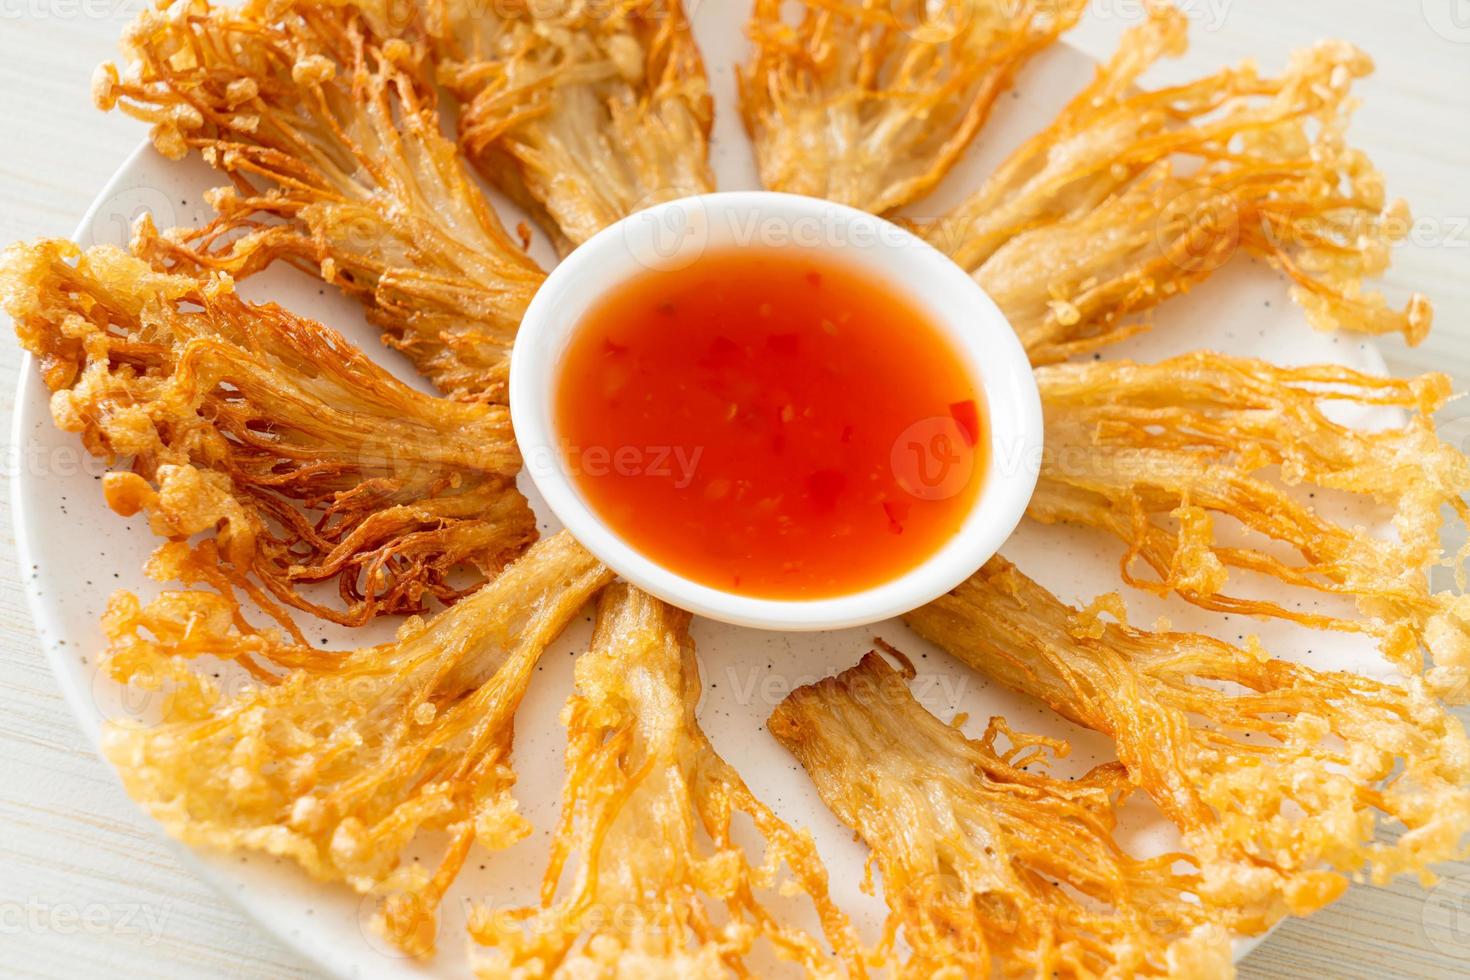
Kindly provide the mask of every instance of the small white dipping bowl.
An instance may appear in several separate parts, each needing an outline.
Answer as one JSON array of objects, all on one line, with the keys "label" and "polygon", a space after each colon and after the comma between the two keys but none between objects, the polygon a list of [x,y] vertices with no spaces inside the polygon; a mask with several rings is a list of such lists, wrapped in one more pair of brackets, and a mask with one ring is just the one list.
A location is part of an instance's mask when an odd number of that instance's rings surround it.
[{"label": "small white dipping bowl", "polygon": [[[776,630],[836,629],[879,621],[911,610],[947,592],[979,568],[1015,529],[1033,492],[1041,458],[1042,421],[1039,397],[1024,350],[1002,313],[971,277],[934,248],[900,227],[865,212],[813,198],[768,192],[713,193],[664,203],[629,216],[578,247],[551,272],[522,319],[511,359],[510,398],[514,429],[532,479],[557,517],[585,547],[627,580],[673,605],[726,623]],[[976,390],[989,443],[982,482],[970,512],[953,538],[917,567],[875,587],[835,597],[785,600],[739,595],[693,581],[651,560],[602,521],[582,495],[560,447],[553,396],[570,341],[588,313],[611,289],[649,270],[681,270],[706,252],[741,247],[815,252],[867,272],[925,310],[962,359]]]}]

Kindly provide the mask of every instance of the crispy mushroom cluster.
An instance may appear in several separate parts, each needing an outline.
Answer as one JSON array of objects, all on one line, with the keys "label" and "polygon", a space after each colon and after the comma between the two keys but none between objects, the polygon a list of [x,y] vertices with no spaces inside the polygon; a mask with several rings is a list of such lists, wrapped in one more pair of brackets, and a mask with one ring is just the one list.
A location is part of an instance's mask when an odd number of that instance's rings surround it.
[{"label": "crispy mushroom cluster", "polygon": [[[430,598],[451,602],[466,591],[451,575],[464,565],[490,575],[536,538],[534,514],[513,483],[521,464],[506,407],[438,399],[408,388],[330,328],[280,309],[242,301],[227,273],[199,277],[161,272],[117,248],[102,245],[84,252],[67,241],[11,246],[0,259],[0,297],[23,346],[37,359],[58,428],[79,433],[87,450],[120,466],[102,480],[107,504],[124,517],[144,511],[154,532],[173,541],[209,536],[186,556],[172,551],[175,577],[222,577],[265,603],[281,603],[338,623],[357,626],[382,613],[420,613]],[[341,603],[318,602],[307,585],[335,580]]]},{"label": "crispy mushroom cluster", "polygon": [[[1116,803],[1128,787],[1128,771],[1115,762],[1099,766],[1079,780],[1062,780],[1031,769],[1059,744],[1010,732],[1002,719],[994,719],[980,740],[971,740],[924,709],[910,692],[911,663],[901,673],[872,652],[850,670],[793,692],[772,714],[770,730],[811,775],[824,802],[870,846],[882,875],[890,914],[881,951],[900,976],[919,978],[940,975],[989,976],[1002,964],[1008,972],[1041,976],[1206,976],[1229,971],[1228,941],[1219,916],[1197,902],[1201,879],[1186,856],[1171,853],[1141,860],[1128,855],[1115,840]],[[894,941],[901,938],[908,947],[907,958],[900,957]]]},{"label": "crispy mushroom cluster", "polygon": [[[509,911],[480,908],[472,917],[470,934],[492,950],[479,956],[478,971],[485,976],[721,977],[740,967],[757,940],[765,939],[776,955],[818,976],[832,972],[840,961],[855,977],[864,971],[859,945],[846,918],[828,896],[827,877],[809,834],[792,829],[752,795],[741,778],[713,749],[695,717],[702,686],[687,627],[690,616],[620,582],[602,592],[592,645],[576,664],[576,690],[563,711],[569,739],[562,817],[554,838],[540,908]],[[826,943],[781,920],[760,902],[760,892],[780,887],[804,894],[812,901],[825,933]],[[754,864],[732,837],[735,816],[749,817],[767,850],[763,860]],[[778,881],[783,864],[790,877]]]},{"label": "crispy mushroom cluster", "polygon": [[[1202,872],[1201,899],[1244,919],[1250,932],[1258,932],[1288,914],[1310,914],[1333,900],[1365,869],[1376,882],[1461,856],[1470,826],[1470,744],[1461,726],[1418,678],[1397,686],[1346,672],[1319,672],[1272,656],[1254,643],[1241,648],[1199,633],[1145,631],[1127,625],[1122,600],[1112,593],[1082,611],[1067,606],[1002,558],[995,558],[952,593],[906,616],[915,630],[979,671],[1042,701],[1067,719],[1111,737],[1131,780],[1176,823]],[[1380,826],[1401,826],[1405,832],[1392,843],[1375,839]]]},{"label": "crispy mushroom cluster", "polygon": [[413,5],[251,0],[239,9],[190,0],[141,16],[123,38],[123,66],[103,65],[93,83],[96,103],[151,123],[154,147],[173,160],[196,152],[233,181],[209,196],[220,218],[201,229],[176,229],[145,239],[146,254],[185,270],[224,270],[240,278],[280,259],[314,272],[364,302],[370,319],[442,392],[459,397],[504,399],[508,353],[517,325],[544,274],[504,228],[442,129],[426,35]]},{"label": "crispy mushroom cluster", "polygon": [[757,52],[740,73],[741,111],[754,144],[762,182],[770,189],[826,198],[880,214],[902,206],[934,188],[976,138],[998,96],[1005,91],[1022,65],[1076,23],[1086,3],[1081,0],[970,0],[941,4],[920,0],[822,0],[800,3],[795,23],[783,16],[783,0],[756,0],[749,30]]},{"label": "crispy mushroom cluster", "polygon": [[[477,593],[429,622],[408,619],[394,642],[324,657],[316,649],[238,624],[208,594],[168,593],[146,607],[126,592],[113,596],[104,623],[110,645],[103,667],[121,682],[159,688],[168,694],[161,717],[140,725],[114,725],[103,745],[132,796],[180,839],[214,848],[255,850],[293,859],[317,879],[346,882],[359,891],[385,894],[377,924],[391,940],[417,956],[433,952],[437,906],[475,844],[501,850],[532,831],[516,810],[510,761],[514,715],[544,649],[613,576],[564,532],[538,543]],[[186,662],[199,656],[270,661],[295,668],[231,695]],[[443,859],[436,869],[400,862],[400,854],[421,831],[444,831]]]},{"label": "crispy mushroom cluster", "polygon": [[459,125],[461,148],[482,174],[537,219],[564,253],[629,213],[663,201],[713,191],[714,178],[707,159],[712,107],[704,68],[680,0],[596,0],[590,3],[523,0],[491,5],[475,0],[428,0],[427,20],[439,57],[439,77],[463,102]]},{"label": "crispy mushroom cluster", "polygon": [[[472,966],[483,977],[748,977],[779,961],[809,976],[1230,976],[1229,939],[1323,907],[1355,880],[1382,882],[1464,856],[1470,835],[1470,743],[1446,704],[1470,699],[1470,618],[1462,565],[1441,546],[1448,519],[1469,517],[1470,462],[1433,427],[1451,392],[1445,377],[1383,378],[1332,365],[1283,367],[1204,351],[1151,364],[1106,358],[1106,348],[1243,251],[1277,268],[1313,326],[1422,339],[1433,317],[1423,296],[1395,306],[1367,286],[1407,228],[1407,211],[1345,134],[1352,87],[1372,66],[1354,47],[1328,41],[1300,53],[1275,77],[1246,64],[1161,89],[1142,84],[1145,70],[1185,48],[1185,17],[1156,1],[1088,86],[951,212],[912,223],[996,298],[1036,363],[1048,444],[1029,518],[1097,530],[1100,548],[1122,546],[1121,583],[1203,608],[1371,638],[1397,670],[1375,679],[1274,658],[1257,640],[1130,626],[1118,594],[1073,608],[1000,556],[906,622],[959,660],[1112,742],[1117,757],[1070,781],[1044,771],[1069,746],[992,721],[978,739],[927,712],[908,690],[913,670],[896,650],[790,694],[769,721],[834,815],[869,846],[890,914],[874,946],[836,904],[813,839],[758,800],[699,727],[700,680],[685,614],[620,582],[564,531],[538,540],[505,402],[509,345],[543,274],[482,192],[481,176],[530,214],[564,252],[647,204],[712,189],[710,83],[679,0],[248,0],[237,8],[180,0],[141,15],[95,83],[96,101],[150,123],[155,147],[172,160],[196,153],[229,180],[208,197],[218,216],[199,229],[136,225],[130,250],[47,241],[11,247],[0,260],[0,300],[51,393],[52,418],[110,466],[103,499],[163,538],[147,570],[172,588],[147,601],[121,592],[107,606],[102,670],[152,705],[146,716],[111,724],[104,744],[130,792],[173,834],[195,845],[287,857],[315,877],[376,897],[375,927],[413,957],[433,955],[439,909],[472,851],[510,848],[532,831],[514,799],[513,720],[542,654],[591,601],[597,621],[563,714],[568,737],[562,806],[538,903],[471,910]],[[999,92],[1082,14],[1077,0],[831,0],[794,4],[755,0],[739,102],[765,185],[886,213],[923,199],[976,139]],[[443,397],[406,387],[331,328],[238,296],[235,283],[281,260],[344,290]],[[335,651],[307,644],[299,616],[353,626],[405,614],[394,641]],[[1152,805],[1179,829],[1178,850],[1139,857],[1119,832],[1123,805]],[[441,83],[459,103],[457,143],[437,92]],[[1435,566],[1454,569],[1454,590],[1430,582]]]},{"label": "crispy mushroom cluster", "polygon": [[[1108,360],[1049,366],[1036,370],[1047,422],[1045,459],[1028,514],[1043,523],[1063,522],[1105,530],[1127,544],[1120,571],[1124,582],[1157,593],[1173,592],[1195,604],[1224,612],[1285,618],[1312,627],[1368,634],[1410,677],[1422,674],[1435,692],[1456,703],[1470,698],[1470,606],[1460,593],[1433,589],[1425,571],[1440,563],[1445,517],[1470,518],[1470,460],[1436,434],[1433,415],[1450,397],[1449,379],[1440,374],[1404,379],[1368,375],[1334,364],[1289,368],[1202,352],[1150,364]],[[1232,593],[1232,574],[1247,587],[1260,580],[1343,598],[1355,606],[1358,616],[1312,611],[1276,599]],[[1340,423],[1332,413],[1375,407],[1399,409],[1402,423],[1371,429]],[[1354,500],[1357,519],[1376,510],[1393,534],[1376,536],[1333,515],[1345,500]],[[1452,561],[1459,568],[1470,553],[1469,544]],[[1135,563],[1153,574],[1136,574]]]},{"label": "crispy mushroom cluster", "polygon": [[1407,234],[1410,224],[1404,202],[1386,200],[1381,176],[1364,154],[1344,142],[1353,82],[1372,71],[1370,58],[1345,42],[1324,42],[1296,53],[1282,76],[1264,79],[1250,62],[1179,86],[1140,90],[1137,79],[1161,57],[1185,50],[1186,18],[1170,5],[1153,5],[1148,20],[1126,32],[1115,55],[1047,127],[1020,147],[963,203],[922,230],[927,238],[968,270],[1005,311],[1035,363],[1052,363],[1121,339],[1142,328],[1137,316],[1206,279],[1240,251],[1265,258],[1293,280],[1293,294],[1317,328],[1399,334],[1415,344],[1428,332],[1432,316],[1427,300],[1416,295],[1397,311],[1379,294],[1363,291],[1362,280],[1385,271],[1389,246]]}]

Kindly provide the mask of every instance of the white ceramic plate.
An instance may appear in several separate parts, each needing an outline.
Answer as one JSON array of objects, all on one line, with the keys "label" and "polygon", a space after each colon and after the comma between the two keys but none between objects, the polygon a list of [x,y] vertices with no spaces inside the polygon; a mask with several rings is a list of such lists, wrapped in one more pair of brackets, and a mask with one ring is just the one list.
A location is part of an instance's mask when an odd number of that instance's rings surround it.
[{"label": "white ceramic plate", "polygon": [[[909,653],[921,670],[914,690],[927,707],[944,718],[964,710],[974,733],[993,715],[1005,715],[1016,727],[1070,739],[1075,747],[1062,772],[1082,771],[1110,757],[1110,742],[1063,722],[1045,708],[990,685],[893,622],[823,635],[762,633],[701,621],[694,626],[707,689],[699,716],[717,748],[747,779],[755,793],[791,822],[811,828],[831,875],[834,894],[870,940],[878,934],[882,902],[859,891],[866,850],[826,811],[796,763],[763,730],[768,713],[792,688],[853,665],[878,635]],[[373,936],[366,925],[372,905],[345,888],[315,884],[290,863],[257,855],[188,854],[191,864],[275,935],[331,974],[381,977],[466,976],[464,917],[470,900],[507,908],[535,902],[562,781],[563,730],[556,717],[570,689],[572,658],[590,635],[586,622],[577,624],[548,651],[517,718],[515,762],[521,810],[541,832],[504,853],[473,855],[444,905],[438,957],[430,964],[414,964]],[[44,387],[29,368],[20,377],[13,444],[17,544],[35,621],[53,670],[81,725],[94,739],[104,718],[118,708],[111,684],[94,673],[100,614],[112,590],[158,591],[139,571],[157,542],[140,519],[124,520],[105,509],[99,486],[102,466],[51,424]],[[1370,344],[1313,332],[1290,302],[1277,274],[1241,258],[1195,292],[1162,308],[1155,331],[1112,353],[1146,360],[1204,347],[1286,363],[1331,362],[1382,372],[1384,363]],[[171,164],[144,147],[132,156],[98,197],[77,233],[81,244],[126,243],[130,221],[149,210],[160,227],[203,222],[210,215],[201,193],[222,180],[197,160]],[[1014,91],[1004,94],[977,147],[933,198],[913,211],[931,215],[956,200],[1025,137],[1039,129],[1092,74],[1091,61],[1059,45],[1026,69]],[[744,4],[699,4],[695,31],[706,55],[718,107],[713,156],[721,190],[758,187],[752,158],[734,107],[733,66],[745,58]],[[1024,525],[1002,552],[1066,600],[1077,601],[1117,588],[1118,543],[1090,533]],[[1384,675],[1386,667],[1367,643],[1351,637],[1312,635],[1280,623],[1235,622],[1139,594],[1127,595],[1136,621],[1147,622],[1166,611],[1175,624],[1234,638],[1253,631],[1278,655],[1319,665]],[[405,362],[383,347],[356,305],[304,275],[283,268],[250,280],[241,289],[248,298],[271,300],[342,330],[401,377],[420,385]],[[1165,848],[1174,840],[1172,828],[1149,804],[1139,801],[1123,814],[1124,837],[1138,851]],[[355,632],[326,627],[317,634],[337,648],[375,642],[389,634],[390,623]],[[496,197],[507,226],[521,216]],[[548,265],[554,259],[542,241],[536,255]]]}]

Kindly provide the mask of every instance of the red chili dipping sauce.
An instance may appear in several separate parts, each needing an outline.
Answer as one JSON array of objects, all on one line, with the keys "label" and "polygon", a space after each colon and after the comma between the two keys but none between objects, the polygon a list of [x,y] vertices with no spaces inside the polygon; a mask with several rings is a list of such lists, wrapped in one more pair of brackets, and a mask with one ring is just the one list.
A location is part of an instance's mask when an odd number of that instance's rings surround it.
[{"label": "red chili dipping sauce", "polygon": [[735,249],[710,252],[683,270],[645,272],[602,297],[573,332],[556,387],[555,419],[567,465],[590,508],[637,551],[676,574],[724,591],[770,599],[816,599],[858,592],[896,578],[925,561],[956,533],[971,508],[984,474],[985,424],[978,395],[956,351],[924,310],[898,288],[839,260],[791,250]]}]

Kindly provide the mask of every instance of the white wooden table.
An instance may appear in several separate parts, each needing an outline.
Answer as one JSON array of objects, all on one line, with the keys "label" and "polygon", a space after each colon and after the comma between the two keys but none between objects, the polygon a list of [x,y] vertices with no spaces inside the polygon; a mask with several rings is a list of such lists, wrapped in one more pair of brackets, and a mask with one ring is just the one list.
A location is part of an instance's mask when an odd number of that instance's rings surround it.
[{"label": "white wooden table", "polygon": [[[0,973],[9,976],[313,976],[314,970],[236,912],[229,902],[183,868],[150,822],[140,815],[81,737],[44,663],[23,599],[7,500],[0,508],[0,881]],[[1191,53],[1159,77],[1196,72],[1252,55],[1267,69],[1279,68],[1291,48],[1330,34],[1358,43],[1375,55],[1380,72],[1360,89],[1365,102],[1351,134],[1387,173],[1391,192],[1408,198],[1418,219],[1414,244],[1399,248],[1388,286],[1393,293],[1423,290],[1438,304],[1438,323],[1430,340],[1415,350],[1384,344],[1389,362],[1397,372],[1432,369],[1453,373],[1460,389],[1470,389],[1470,0],[1178,0],[1196,22]],[[111,56],[118,35],[145,0],[0,0],[0,241],[70,234],[93,194],[143,136],[139,126],[118,115],[100,115],[89,106],[88,83],[94,64]],[[1248,977],[1470,977],[1470,864],[1462,864],[1430,892],[1406,882],[1387,889],[1357,888],[1338,904],[1308,921],[1287,923],[1243,964]],[[1123,25],[1137,16],[1141,0],[1094,0],[1088,21],[1071,39],[1095,56],[1105,55]],[[20,353],[13,342],[0,338],[0,432],[7,432]],[[1469,406],[1456,412],[1453,437],[1470,445]]]}]

